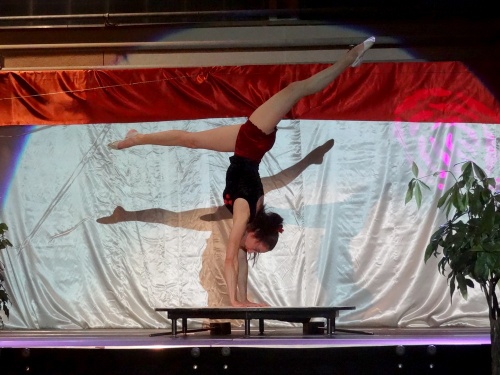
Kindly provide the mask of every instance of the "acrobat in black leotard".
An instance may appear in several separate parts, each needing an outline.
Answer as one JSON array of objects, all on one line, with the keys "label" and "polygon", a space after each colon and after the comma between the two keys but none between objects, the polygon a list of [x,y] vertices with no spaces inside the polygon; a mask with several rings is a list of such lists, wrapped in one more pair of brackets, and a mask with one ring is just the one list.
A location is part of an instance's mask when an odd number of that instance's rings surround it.
[{"label": "acrobat in black leotard", "polygon": [[250,209],[250,217],[249,221],[252,222],[256,214],[258,200],[264,193],[262,184],[259,173],[259,164],[265,153],[271,149],[274,144],[276,135],[276,130],[269,134],[263,132],[249,120],[240,127],[236,142],[235,153],[230,159],[231,163],[226,174],[226,186],[223,193],[224,204],[232,214],[234,201],[238,198],[244,199],[248,202]]}]

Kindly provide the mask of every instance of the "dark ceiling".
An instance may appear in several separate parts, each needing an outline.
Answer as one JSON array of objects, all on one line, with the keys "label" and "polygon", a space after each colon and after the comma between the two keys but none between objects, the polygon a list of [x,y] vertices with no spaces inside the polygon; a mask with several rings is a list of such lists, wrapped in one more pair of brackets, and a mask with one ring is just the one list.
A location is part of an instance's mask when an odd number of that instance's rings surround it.
[{"label": "dark ceiling", "polygon": [[[464,20],[488,18],[498,18],[494,1],[480,0],[416,0],[412,1],[396,0],[335,0],[325,1],[303,0],[256,0],[250,1],[232,0],[212,1],[188,0],[167,1],[153,0],[3,0],[0,3],[0,26],[22,26],[66,23],[68,19],[42,16],[63,16],[88,15],[101,16],[106,13],[115,16],[121,13],[120,21],[161,22],[216,22],[253,21],[284,18],[294,18],[302,20],[318,20],[339,22],[358,21],[403,20],[415,21],[420,19],[446,19],[459,18]],[[90,17],[72,18],[71,23],[85,24],[97,20]],[[148,14],[146,18],[135,18],[138,13]],[[135,14],[133,18],[124,16],[131,13]]]}]

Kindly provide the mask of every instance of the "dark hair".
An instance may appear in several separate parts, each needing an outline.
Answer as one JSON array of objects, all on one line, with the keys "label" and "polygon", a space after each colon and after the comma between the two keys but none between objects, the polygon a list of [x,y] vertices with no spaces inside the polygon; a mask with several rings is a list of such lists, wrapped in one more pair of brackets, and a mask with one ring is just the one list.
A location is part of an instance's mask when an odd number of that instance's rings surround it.
[{"label": "dark hair", "polygon": [[256,214],[254,220],[247,225],[247,231],[252,232],[257,240],[268,246],[269,250],[273,250],[278,241],[279,235],[283,230],[283,218],[279,214],[272,212],[266,212],[264,205]]}]

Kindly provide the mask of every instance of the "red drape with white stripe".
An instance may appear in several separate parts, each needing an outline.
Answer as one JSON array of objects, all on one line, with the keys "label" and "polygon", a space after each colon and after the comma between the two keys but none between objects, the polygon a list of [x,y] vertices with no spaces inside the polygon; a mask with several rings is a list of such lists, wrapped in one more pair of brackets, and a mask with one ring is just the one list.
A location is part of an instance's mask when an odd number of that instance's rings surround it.
[{"label": "red drape with white stripe", "polygon": [[[0,72],[0,125],[42,125],[139,122],[249,116],[254,109],[273,94],[293,81],[303,79],[327,66],[320,64],[307,65],[291,65],[158,69],[49,71],[19,72]],[[298,119],[321,119],[383,121],[418,121],[500,123],[500,105],[486,88],[463,64],[456,62],[436,63],[387,63],[365,64],[355,69],[349,69],[323,92],[301,100],[287,117]]]}]

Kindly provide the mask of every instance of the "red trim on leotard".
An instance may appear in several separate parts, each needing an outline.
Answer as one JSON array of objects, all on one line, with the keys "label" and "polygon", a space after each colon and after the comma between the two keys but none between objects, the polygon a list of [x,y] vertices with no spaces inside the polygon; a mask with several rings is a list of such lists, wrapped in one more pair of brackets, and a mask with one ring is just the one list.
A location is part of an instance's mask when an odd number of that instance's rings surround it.
[{"label": "red trim on leotard", "polygon": [[268,151],[274,146],[276,135],[276,128],[271,134],[266,134],[249,120],[241,126],[238,134],[235,147],[235,155],[249,159],[256,162],[260,162],[267,151]]}]

